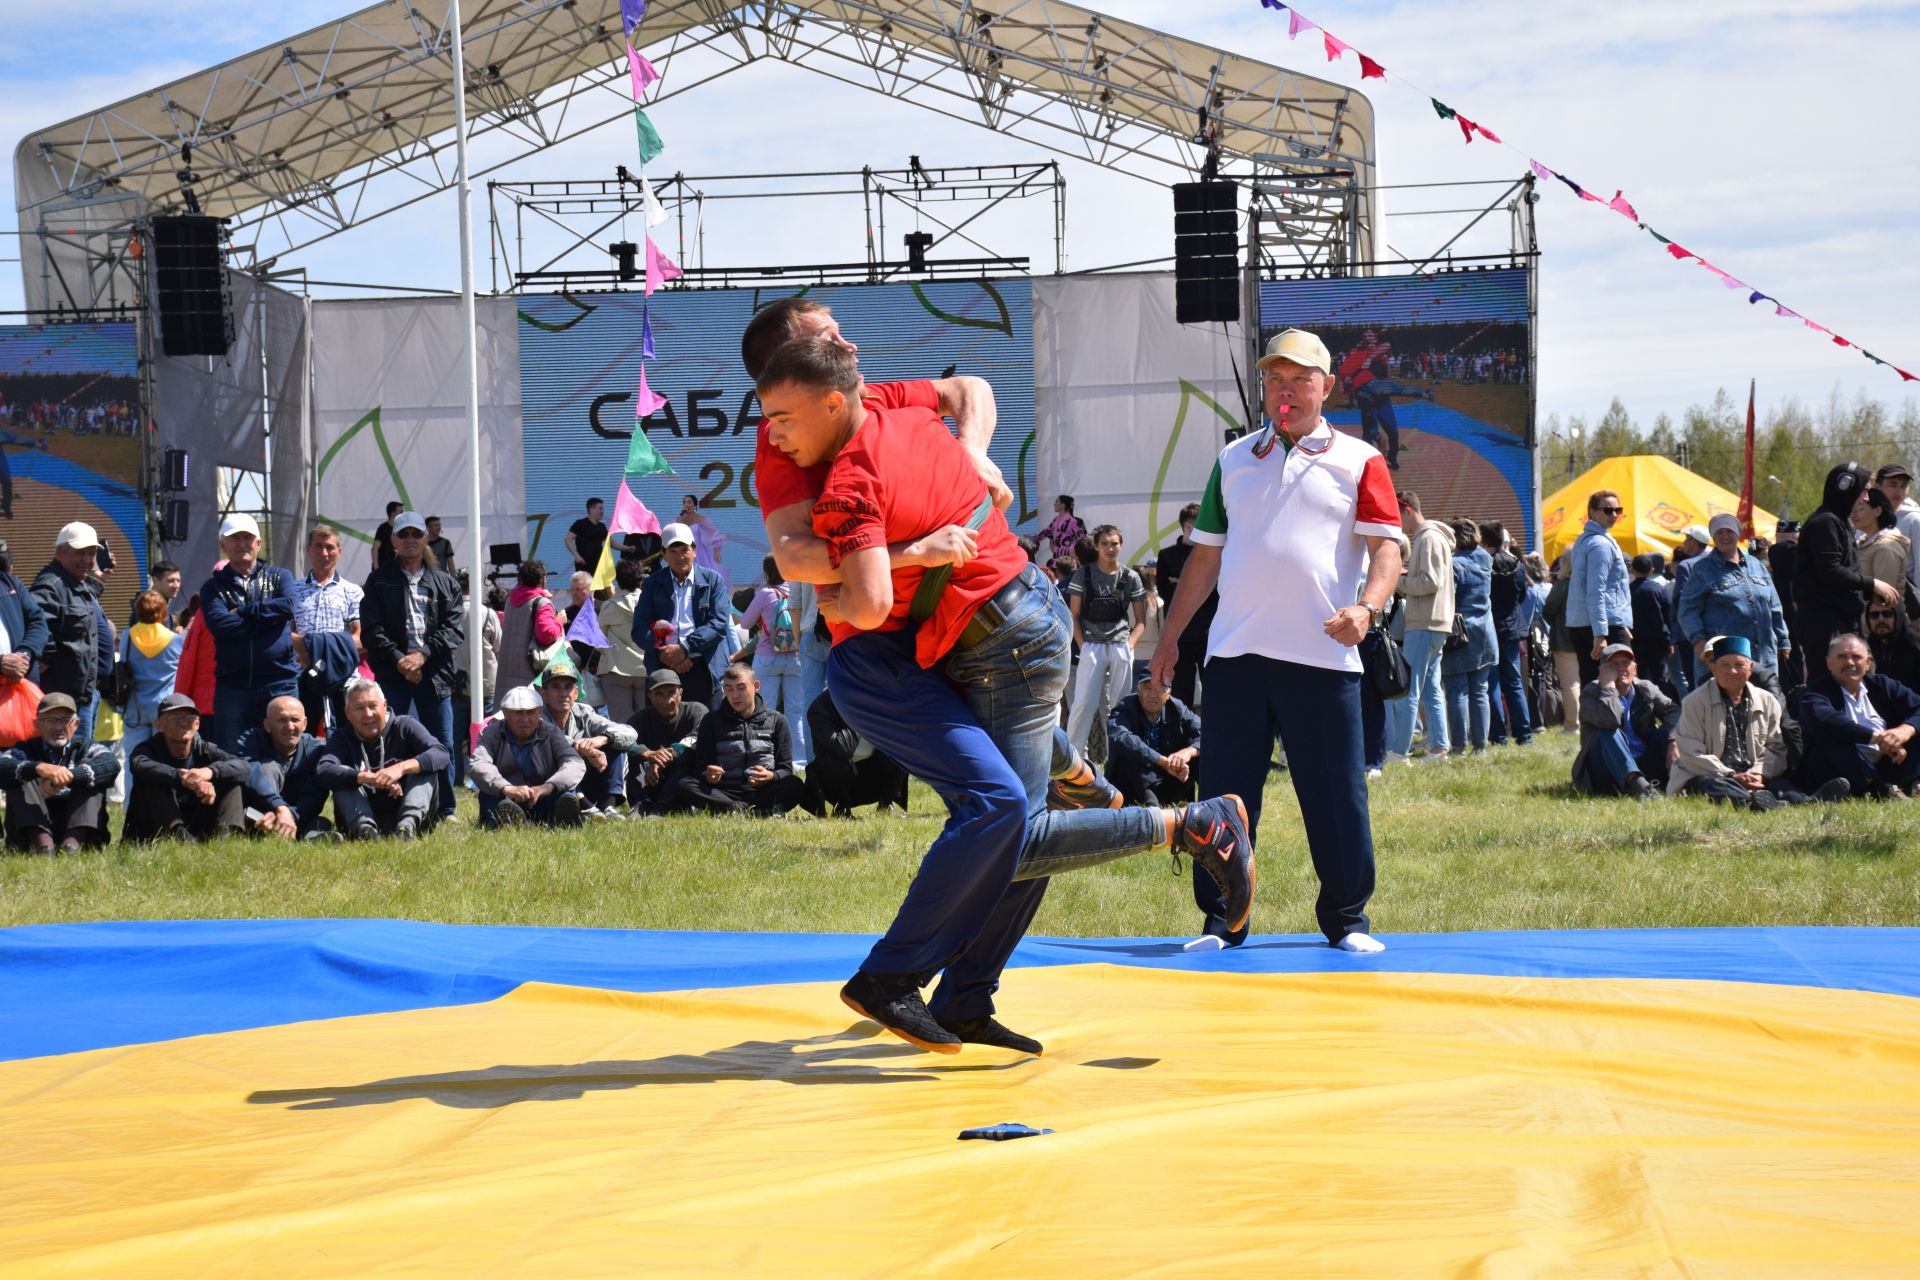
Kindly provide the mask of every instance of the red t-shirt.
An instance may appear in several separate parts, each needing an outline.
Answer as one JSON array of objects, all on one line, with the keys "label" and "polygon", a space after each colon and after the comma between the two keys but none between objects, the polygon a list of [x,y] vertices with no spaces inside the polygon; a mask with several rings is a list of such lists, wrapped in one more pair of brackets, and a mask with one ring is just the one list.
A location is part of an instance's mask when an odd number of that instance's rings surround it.
[{"label": "red t-shirt", "polygon": [[[824,488],[814,510],[814,530],[827,544],[835,567],[850,552],[910,540],[949,524],[966,525],[989,492],[967,453],[936,414],[925,408],[881,409],[869,402],[866,422],[828,467]],[[979,554],[965,565],[954,569],[934,613],[919,624],[915,649],[920,666],[931,668],[948,653],[979,605],[1019,574],[1029,561],[996,508],[977,531]],[[898,630],[910,625],[910,605],[926,571],[915,567],[892,569],[894,605],[886,620],[874,630]],[[840,623],[831,626],[835,644],[858,631]]]},{"label": "red t-shirt", "polygon": [[[769,442],[767,423],[763,417],[759,424],[756,437],[755,484],[763,512],[775,511],[798,502],[812,503],[822,492],[830,463],[803,469]],[[919,380],[906,382],[865,384],[863,402],[868,408],[895,409],[919,407],[938,412],[938,396],[931,381]]]}]

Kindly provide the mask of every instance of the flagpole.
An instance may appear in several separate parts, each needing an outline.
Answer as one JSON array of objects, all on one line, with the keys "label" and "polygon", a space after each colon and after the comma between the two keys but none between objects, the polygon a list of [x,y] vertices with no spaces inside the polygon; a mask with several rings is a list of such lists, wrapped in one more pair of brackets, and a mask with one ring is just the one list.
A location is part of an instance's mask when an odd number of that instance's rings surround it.
[{"label": "flagpole", "polygon": [[[485,607],[483,580],[477,574],[484,546],[482,526],[477,323],[473,253],[463,39],[458,0],[449,0],[456,123],[457,182],[463,325],[466,353],[470,515],[469,548],[468,684],[471,723],[481,724],[484,717],[482,613]],[[455,749],[465,750],[466,742]]]}]

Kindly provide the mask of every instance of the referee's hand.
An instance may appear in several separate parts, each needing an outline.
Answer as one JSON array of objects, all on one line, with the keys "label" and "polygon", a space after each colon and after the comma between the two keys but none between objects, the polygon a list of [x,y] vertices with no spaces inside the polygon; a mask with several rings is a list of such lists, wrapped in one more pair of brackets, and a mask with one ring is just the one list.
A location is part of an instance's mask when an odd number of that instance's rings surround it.
[{"label": "referee's hand", "polygon": [[1357,646],[1366,635],[1371,623],[1371,613],[1366,607],[1355,605],[1337,610],[1323,625],[1324,633],[1347,647]]}]

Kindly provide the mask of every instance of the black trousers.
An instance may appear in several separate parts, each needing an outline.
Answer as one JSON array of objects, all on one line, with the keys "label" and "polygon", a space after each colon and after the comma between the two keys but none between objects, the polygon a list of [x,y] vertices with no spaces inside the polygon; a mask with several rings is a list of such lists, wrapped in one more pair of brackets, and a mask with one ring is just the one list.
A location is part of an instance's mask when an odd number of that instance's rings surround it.
[{"label": "black trousers", "polygon": [[686,806],[698,810],[723,813],[745,813],[759,811],[784,813],[794,808],[808,806],[807,784],[801,778],[789,775],[761,787],[749,787],[744,784],[710,783],[690,777],[684,778],[679,785],[679,794]]},{"label": "black trousers", "polygon": [[1870,762],[1858,743],[1810,733],[1806,738],[1804,753],[1793,777],[1800,786],[1810,791],[1834,778],[1846,778],[1855,795],[1870,794],[1889,785],[1909,787],[1920,781],[1920,752],[1910,747],[1904,761],[1897,764],[1883,758]]},{"label": "black trousers", "polygon": [[1205,660],[1205,639],[1204,634],[1198,644],[1182,643],[1178,645],[1175,672],[1170,688],[1171,696],[1191,708],[1196,706],[1195,697],[1196,681]]},{"label": "black trousers", "polygon": [[688,807],[680,795],[680,785],[690,774],[683,757],[663,769],[659,781],[649,788],[644,781],[646,765],[637,755],[629,760],[626,781],[626,790],[629,806],[642,813],[664,814]]},{"label": "black trousers", "polygon": [[330,729],[345,722],[343,690],[329,692],[325,682],[303,670],[299,679],[298,696],[306,713],[309,733],[324,740],[329,736]]},{"label": "black trousers", "polygon": [[1110,763],[1108,776],[1131,806],[1161,807],[1189,802],[1197,798],[1197,760],[1189,770],[1189,780],[1182,782],[1155,767],[1129,762]]},{"label": "black trousers", "polygon": [[105,845],[108,840],[105,794],[103,790],[87,790],[48,797],[43,796],[37,783],[4,787],[6,806],[5,824],[6,842],[12,848],[23,849],[31,846],[33,832],[46,831],[57,844],[72,833],[89,846]]},{"label": "black trousers", "polygon": [[[1592,653],[1595,634],[1593,628],[1568,626],[1567,630],[1579,664],[1580,677],[1583,684],[1596,681],[1599,677],[1599,662]],[[1627,642],[1626,628],[1616,626],[1608,630],[1607,639],[1609,643]],[[1656,679],[1656,675],[1643,672],[1643,678]]]},{"label": "black trousers", "polygon": [[241,783],[216,781],[214,803],[205,805],[177,786],[154,785],[136,787],[128,799],[128,824],[164,836],[178,823],[188,834],[203,839],[240,831],[246,826]]},{"label": "black trousers", "polygon": [[897,804],[904,809],[907,801],[908,773],[884,754],[877,753],[858,763],[832,754],[816,755],[808,767],[807,780],[819,810],[846,812],[867,805]]}]

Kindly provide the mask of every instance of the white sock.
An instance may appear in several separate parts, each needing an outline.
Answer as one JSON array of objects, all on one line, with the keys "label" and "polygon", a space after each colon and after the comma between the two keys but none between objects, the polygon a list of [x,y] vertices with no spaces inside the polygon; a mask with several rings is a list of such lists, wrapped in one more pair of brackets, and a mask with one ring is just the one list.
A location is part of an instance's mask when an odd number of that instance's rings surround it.
[{"label": "white sock", "polygon": [[1386,949],[1384,945],[1366,933],[1360,932],[1351,932],[1334,944],[1337,948],[1350,953],[1367,954],[1382,952]]},{"label": "white sock", "polygon": [[1226,944],[1224,939],[1216,935],[1204,934],[1182,945],[1182,950],[1186,952],[1203,952],[1223,949]]}]

